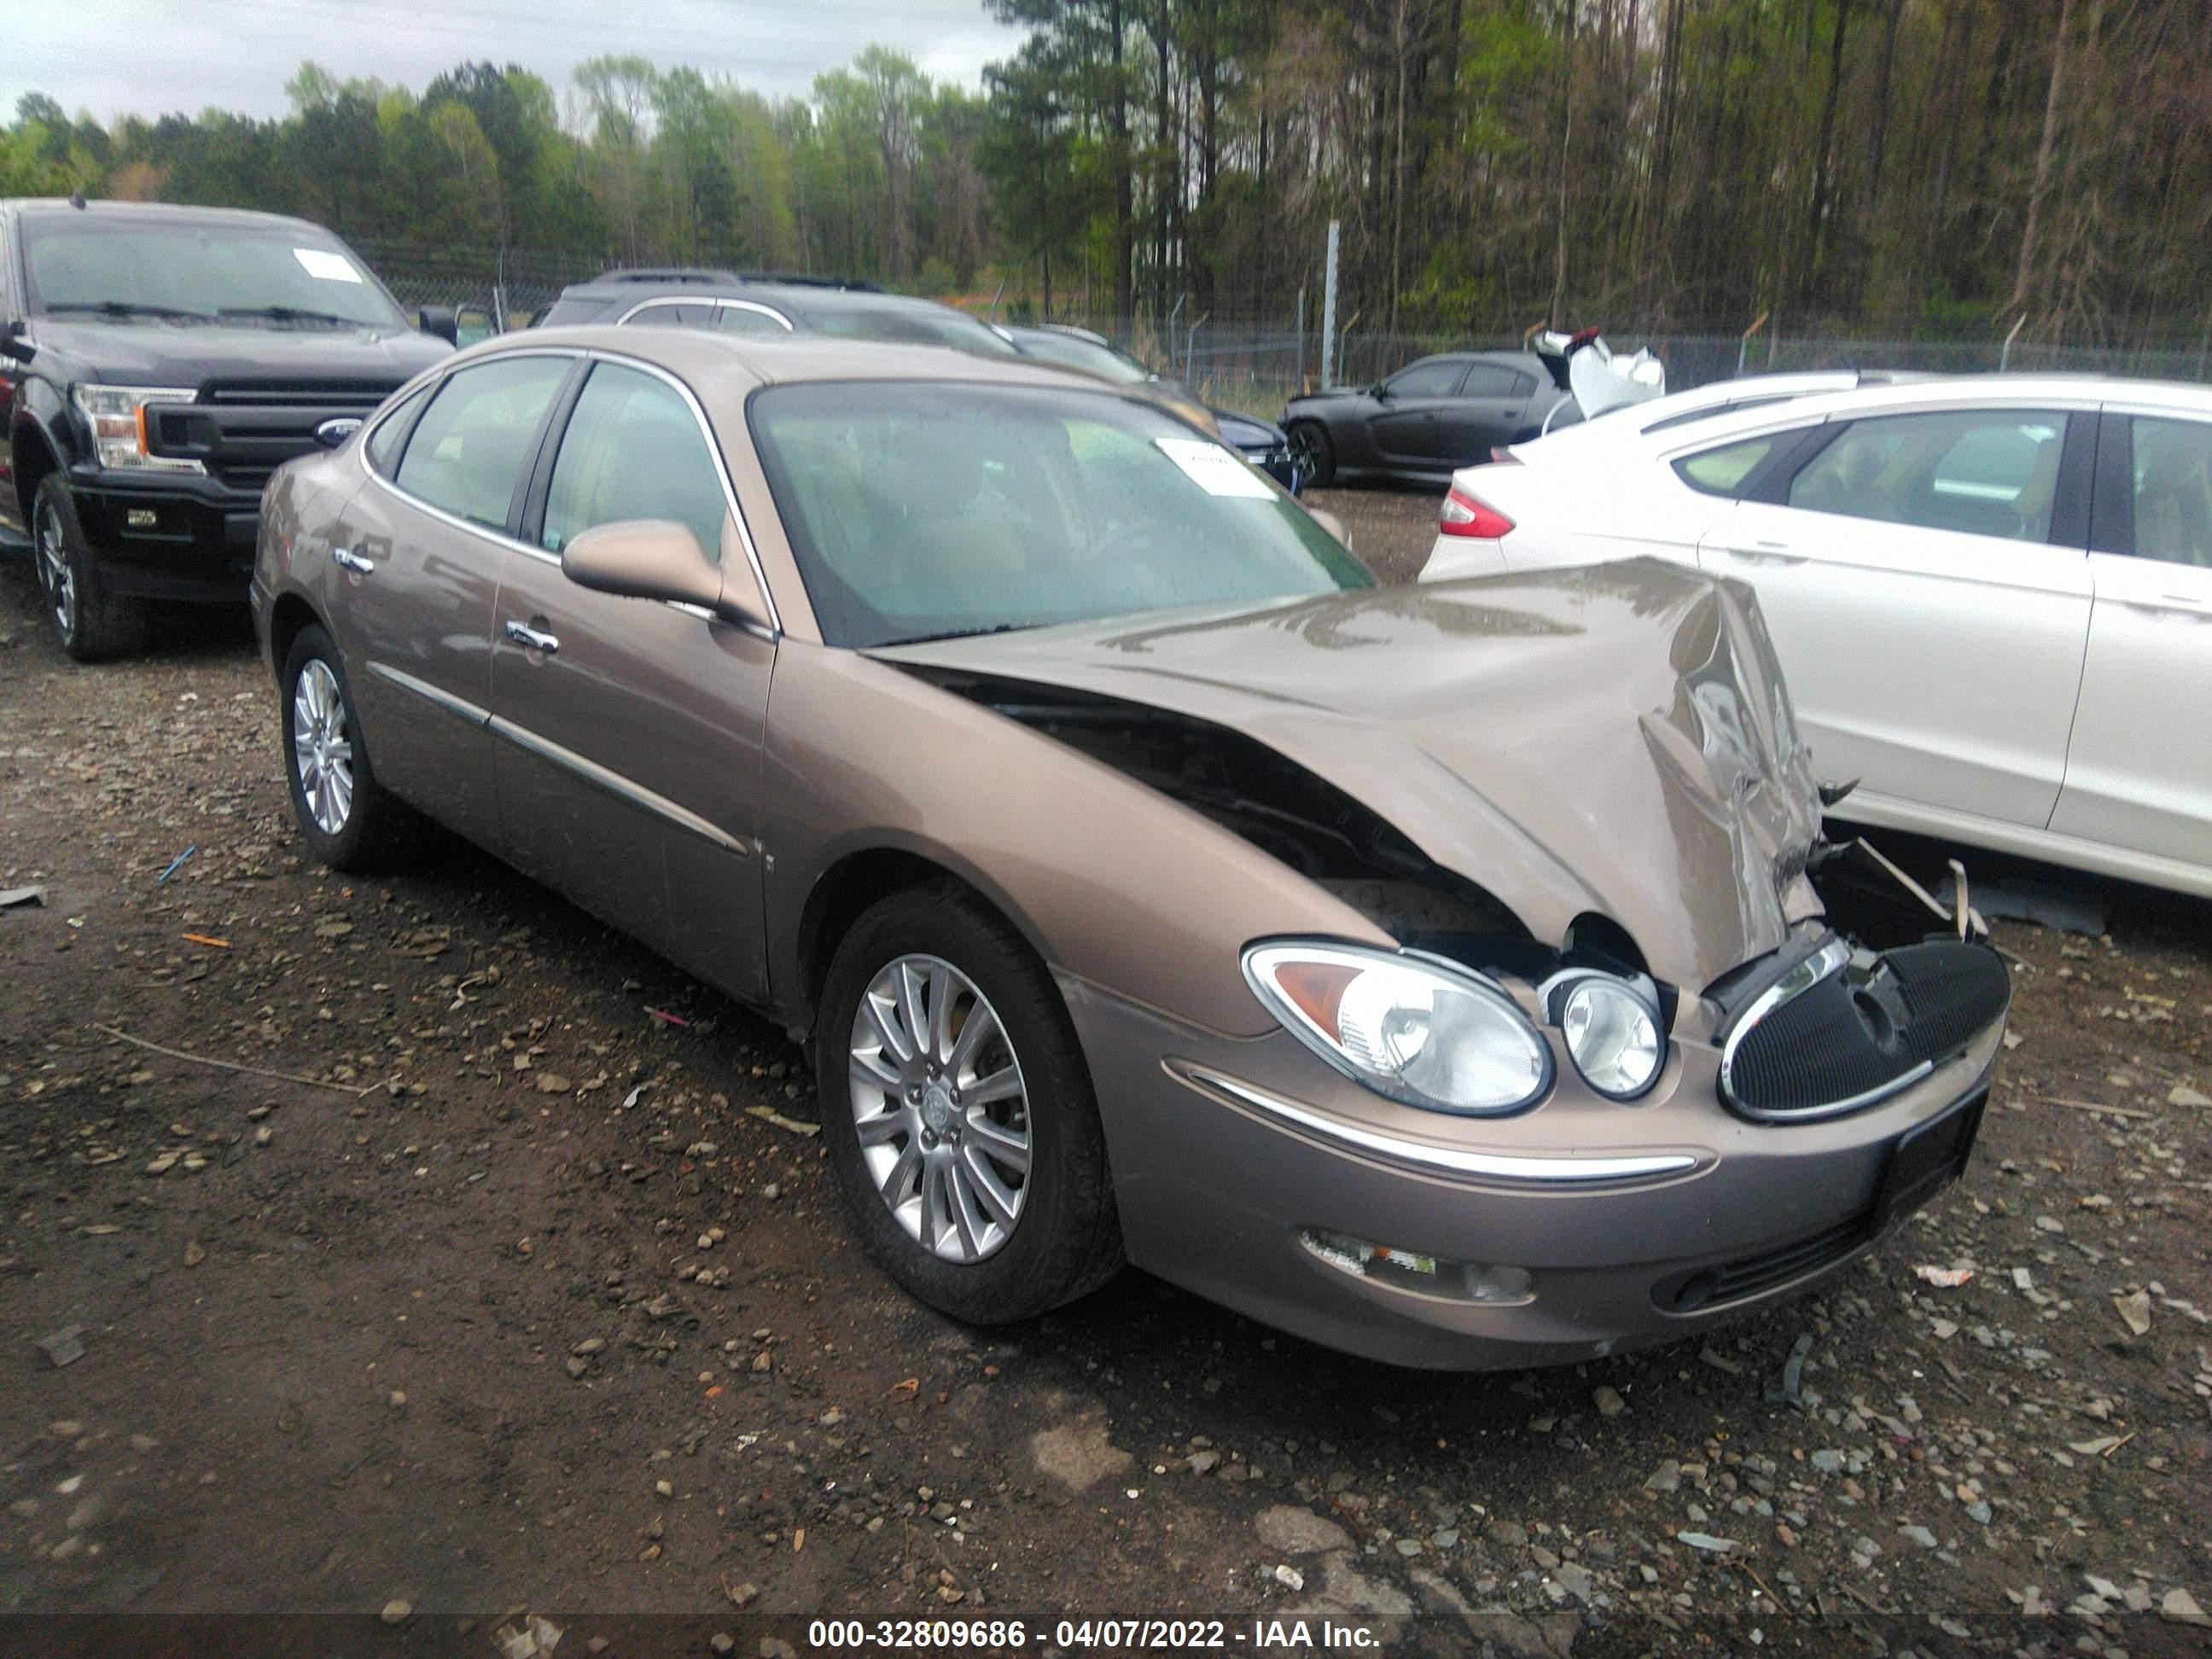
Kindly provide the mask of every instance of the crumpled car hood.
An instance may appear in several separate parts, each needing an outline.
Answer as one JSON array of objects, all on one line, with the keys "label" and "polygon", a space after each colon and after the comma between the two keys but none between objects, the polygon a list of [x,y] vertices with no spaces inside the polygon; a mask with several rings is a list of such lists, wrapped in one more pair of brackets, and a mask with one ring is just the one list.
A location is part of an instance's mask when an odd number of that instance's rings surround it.
[{"label": "crumpled car hood", "polygon": [[1657,562],[1644,560],[1407,588],[1366,590],[1255,611],[1191,611],[884,649],[878,657],[1067,688],[1167,709],[1244,732],[1367,805],[1439,864],[1478,884],[1513,910],[1538,939],[1558,945],[1577,916],[1595,911],[1625,927],[1656,976],[1692,989],[1783,944],[1792,924],[1821,911],[1803,866],[1820,827],[1818,793],[1751,590]]}]

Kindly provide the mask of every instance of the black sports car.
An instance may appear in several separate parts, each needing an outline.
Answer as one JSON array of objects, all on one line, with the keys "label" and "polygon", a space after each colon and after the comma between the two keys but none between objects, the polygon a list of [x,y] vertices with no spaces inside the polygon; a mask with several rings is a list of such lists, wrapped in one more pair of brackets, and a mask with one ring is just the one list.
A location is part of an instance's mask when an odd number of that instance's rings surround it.
[{"label": "black sports car", "polygon": [[1365,390],[1338,390],[1292,398],[1281,418],[1306,483],[1324,486],[1340,475],[1443,480],[1459,467],[1488,459],[1492,448],[1531,439],[1542,431],[1555,405],[1565,404],[1553,425],[1581,416],[1576,404],[1537,355],[1521,352],[1464,352],[1422,358]]},{"label": "black sports car", "polygon": [[1256,417],[1219,407],[1212,410],[1224,441],[1235,448],[1295,496],[1305,481],[1294,456],[1287,434],[1278,426]]}]

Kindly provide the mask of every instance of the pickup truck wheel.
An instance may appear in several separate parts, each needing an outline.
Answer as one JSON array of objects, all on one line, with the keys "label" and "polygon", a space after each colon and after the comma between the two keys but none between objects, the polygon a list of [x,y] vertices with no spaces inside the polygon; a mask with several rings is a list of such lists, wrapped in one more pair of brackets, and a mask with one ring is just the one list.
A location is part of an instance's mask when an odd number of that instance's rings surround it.
[{"label": "pickup truck wheel", "polygon": [[1316,422],[1301,421],[1290,427],[1287,435],[1293,461],[1301,474],[1302,488],[1327,488],[1334,480],[1336,465],[1333,442],[1327,430]]},{"label": "pickup truck wheel", "polygon": [[1028,1319],[1088,1292],[1116,1272],[1123,1261],[1105,1148],[1087,1066],[1053,978],[1018,933],[965,889],[948,881],[897,891],[860,915],[837,949],[817,1015],[817,1066],[825,1147],[842,1198],[863,1243],[903,1288],[925,1304],[962,1321],[989,1325]]},{"label": "pickup truck wheel", "polygon": [[146,617],[142,603],[108,592],[66,484],[58,473],[41,481],[33,507],[35,564],[43,605],[58,644],[67,655],[80,662],[95,662],[132,653],[143,647]]},{"label": "pickup truck wheel", "polygon": [[283,744],[291,801],[303,836],[317,860],[339,871],[356,872],[387,867],[404,844],[406,808],[378,784],[371,768],[339,653],[325,630],[309,624],[295,639],[281,675]]}]

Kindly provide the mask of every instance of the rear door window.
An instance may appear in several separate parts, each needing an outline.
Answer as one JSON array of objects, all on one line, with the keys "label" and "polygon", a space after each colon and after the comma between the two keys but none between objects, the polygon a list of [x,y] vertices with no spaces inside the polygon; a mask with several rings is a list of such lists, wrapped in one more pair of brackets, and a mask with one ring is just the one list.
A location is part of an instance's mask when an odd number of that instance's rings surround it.
[{"label": "rear door window", "polygon": [[503,532],[541,420],[574,362],[567,356],[525,356],[503,358],[458,371],[447,380],[421,417],[406,445],[394,482],[400,489],[434,507],[487,529]]},{"label": "rear door window", "polygon": [[1505,399],[1526,396],[1534,387],[1533,378],[1501,366],[1476,363],[1468,368],[1458,395],[1467,398]]},{"label": "rear door window", "polygon": [[1885,416],[1854,422],[1799,471],[1790,484],[1787,504],[1798,508],[1936,529],[2040,543],[2048,541],[2066,425],[2062,413],[2005,410]]},{"label": "rear door window", "polygon": [[365,443],[368,462],[376,471],[390,477],[410,426],[434,387],[428,385],[411,393],[377,425]]},{"label": "rear door window", "polygon": [[710,303],[686,301],[656,301],[647,303],[623,319],[625,326],[681,327],[702,326],[714,320],[714,308]]},{"label": "rear door window", "polygon": [[1692,488],[1706,494],[1727,497],[1737,496],[1747,477],[1766,459],[1784,436],[1795,434],[1769,434],[1713,448],[1682,459],[1674,463],[1676,473]]},{"label": "rear door window", "polygon": [[788,325],[774,313],[750,305],[725,304],[717,307],[712,320],[715,327],[725,331],[744,334],[779,336],[791,331]]}]

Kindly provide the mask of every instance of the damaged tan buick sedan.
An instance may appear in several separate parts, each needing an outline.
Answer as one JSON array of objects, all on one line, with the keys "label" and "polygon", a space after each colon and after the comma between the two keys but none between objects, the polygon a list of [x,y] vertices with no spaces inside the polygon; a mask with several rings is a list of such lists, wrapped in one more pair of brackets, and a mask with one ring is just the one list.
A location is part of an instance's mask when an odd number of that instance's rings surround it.
[{"label": "damaged tan buick sedan", "polygon": [[1686,1335],[1798,1292],[1856,1256],[1959,1172],[1973,1145],[2009,998],[2002,961],[1820,840],[1820,797],[1748,589],[1654,562],[1389,589],[1243,459],[1142,398],[1035,365],[860,343],[585,328],[514,335],[448,360],[398,394],[343,447],[283,469],[266,496],[253,592],[300,830],[318,858],[348,871],[389,859],[418,812],[477,842],[811,1042],[827,1152],[854,1230],[901,1285],[962,1320],[1015,1321],[1081,1295],[1127,1261],[1312,1340],[1406,1364],[1472,1369],[1567,1361]]}]

